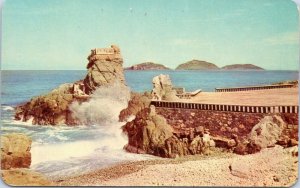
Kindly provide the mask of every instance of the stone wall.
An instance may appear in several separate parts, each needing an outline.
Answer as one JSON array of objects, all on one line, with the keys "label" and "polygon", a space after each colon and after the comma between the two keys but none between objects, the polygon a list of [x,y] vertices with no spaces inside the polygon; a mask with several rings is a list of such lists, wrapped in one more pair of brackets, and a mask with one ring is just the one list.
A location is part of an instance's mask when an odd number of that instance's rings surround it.
[{"label": "stone wall", "polygon": [[[241,140],[245,138],[251,131],[253,127],[257,124],[266,116],[272,114],[254,113],[226,112],[205,110],[189,109],[183,109],[161,108],[156,108],[157,114],[161,115],[166,118],[168,124],[172,125],[175,133],[176,131],[179,137],[187,137],[201,129],[206,131],[211,135],[216,137],[220,137],[228,139],[236,139]],[[294,114],[277,114],[292,128],[298,124],[298,114],[292,113]],[[297,134],[293,131],[284,131],[291,138],[298,140]]]}]

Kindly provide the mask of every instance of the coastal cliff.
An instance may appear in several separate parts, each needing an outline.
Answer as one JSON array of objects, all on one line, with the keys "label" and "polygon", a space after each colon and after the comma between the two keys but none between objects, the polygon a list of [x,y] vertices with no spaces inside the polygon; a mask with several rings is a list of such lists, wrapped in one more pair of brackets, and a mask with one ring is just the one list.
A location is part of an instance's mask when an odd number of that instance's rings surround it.
[{"label": "coastal cliff", "polygon": [[176,70],[218,70],[219,68],[219,67],[212,63],[204,61],[196,60],[191,60],[193,61],[189,61],[185,63],[181,64],[178,66],[177,66]]},{"label": "coastal cliff", "polygon": [[130,67],[125,68],[125,70],[169,70],[171,69],[161,64],[159,64],[151,62],[144,62],[146,63],[137,64]]},{"label": "coastal cliff", "polygon": [[32,124],[43,125],[60,125],[64,124],[69,125],[76,125],[80,123],[73,115],[69,107],[74,101],[81,102],[88,100],[90,96],[95,90],[101,86],[111,85],[117,82],[125,86],[125,80],[123,70],[123,61],[120,50],[117,46],[113,45],[109,48],[98,48],[91,50],[91,53],[88,57],[87,74],[83,80],[80,80],[74,83],[61,84],[59,87],[44,95],[35,97],[29,101],[16,107],[15,119],[23,121],[32,121]]},{"label": "coastal cliff", "polygon": [[226,70],[264,70],[264,69],[258,66],[251,64],[233,64],[231,65],[227,65],[221,68],[221,69]]}]

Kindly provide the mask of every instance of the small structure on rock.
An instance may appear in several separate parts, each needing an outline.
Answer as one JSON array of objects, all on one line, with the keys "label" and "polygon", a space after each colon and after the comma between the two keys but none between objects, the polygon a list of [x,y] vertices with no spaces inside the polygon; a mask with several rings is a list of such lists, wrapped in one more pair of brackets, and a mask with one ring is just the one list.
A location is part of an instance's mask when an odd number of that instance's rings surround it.
[{"label": "small structure on rock", "polygon": [[96,48],[91,50],[91,54],[89,55],[87,59],[89,60],[89,65],[88,63],[87,68],[89,68],[93,62],[98,60],[101,61],[105,60],[107,61],[111,61],[115,59],[122,59],[122,57],[120,53],[120,49],[119,47],[115,45],[111,45],[111,47],[109,48]]}]

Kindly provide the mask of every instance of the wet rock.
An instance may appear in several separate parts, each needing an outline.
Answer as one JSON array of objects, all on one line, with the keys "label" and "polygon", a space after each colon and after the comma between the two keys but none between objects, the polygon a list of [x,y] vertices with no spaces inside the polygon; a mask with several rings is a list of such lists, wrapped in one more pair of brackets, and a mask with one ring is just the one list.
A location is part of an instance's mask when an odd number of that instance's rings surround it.
[{"label": "wet rock", "polygon": [[142,94],[138,93],[133,93],[132,91],[131,96],[131,98],[129,102],[128,103],[128,107],[120,112],[119,119],[121,122],[126,121],[129,117],[134,116],[140,111],[145,108],[148,108],[150,104],[151,100],[151,94],[147,92],[146,92]]},{"label": "wet rock", "polygon": [[[169,125],[164,117],[160,115],[156,114],[154,105],[149,108],[146,108],[137,113],[136,118],[132,121],[127,123],[123,126],[123,130],[128,136],[129,141],[127,146],[125,146],[125,149],[130,152],[141,153],[146,153],[163,157],[175,158],[177,156],[191,155],[198,154],[209,154],[211,149],[215,144],[212,138],[207,134],[202,135],[198,134],[196,136],[193,129],[184,129],[179,132],[175,132],[171,125]],[[198,131],[203,132],[200,127]]]},{"label": "wet rock", "polygon": [[72,116],[72,112],[69,110],[69,106],[75,101],[80,103],[86,101],[93,92],[100,86],[106,86],[117,82],[125,85],[125,82],[123,70],[123,60],[118,47],[112,44],[111,48],[97,49],[93,49],[88,58],[89,62],[87,66],[88,72],[84,79],[73,83],[64,84],[44,95],[32,98],[30,101],[16,107],[15,119],[23,121],[32,121],[32,124],[43,125],[76,125],[81,123],[77,119]]}]

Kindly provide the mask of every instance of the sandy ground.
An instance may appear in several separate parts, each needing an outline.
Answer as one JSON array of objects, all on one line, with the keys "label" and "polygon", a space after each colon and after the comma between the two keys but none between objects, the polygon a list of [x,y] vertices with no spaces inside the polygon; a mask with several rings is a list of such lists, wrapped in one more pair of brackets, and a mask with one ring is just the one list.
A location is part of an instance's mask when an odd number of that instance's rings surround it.
[{"label": "sandy ground", "polygon": [[213,104],[223,104],[246,105],[264,106],[283,105],[298,105],[298,87],[296,88],[284,88],[280,89],[260,90],[247,91],[233,92],[202,92],[197,95],[191,99],[187,100],[181,99],[189,102],[195,102]]},{"label": "sandy ground", "polygon": [[298,158],[292,156],[288,149],[284,149],[279,146],[266,149],[256,154],[243,156],[234,154],[217,151],[213,152],[210,156],[192,156],[176,159],[167,159],[146,161],[134,162],[119,165],[105,169],[100,170],[76,177],[66,178],[57,181],[58,185],[84,185],[127,186],[214,186],[291,186],[296,182],[298,174]]}]

